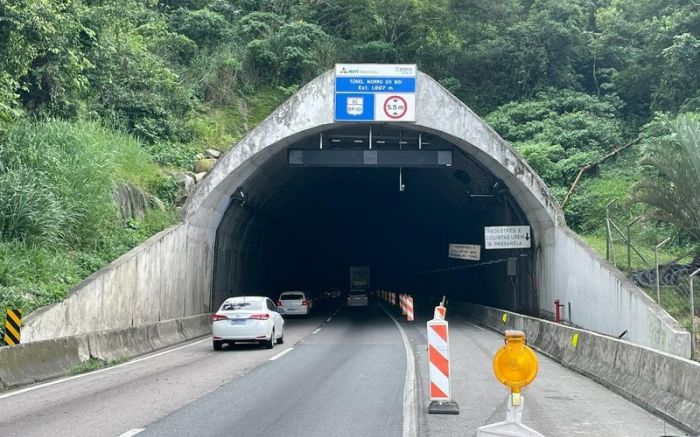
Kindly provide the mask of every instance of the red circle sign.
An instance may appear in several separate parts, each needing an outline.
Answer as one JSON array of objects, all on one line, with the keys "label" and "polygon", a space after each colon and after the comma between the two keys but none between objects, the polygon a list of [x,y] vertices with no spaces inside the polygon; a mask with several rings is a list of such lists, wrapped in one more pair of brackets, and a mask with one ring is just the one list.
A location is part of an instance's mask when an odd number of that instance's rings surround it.
[{"label": "red circle sign", "polygon": [[385,115],[392,119],[398,119],[404,116],[408,110],[408,106],[406,100],[400,96],[395,95],[387,98],[384,103],[383,107]]}]

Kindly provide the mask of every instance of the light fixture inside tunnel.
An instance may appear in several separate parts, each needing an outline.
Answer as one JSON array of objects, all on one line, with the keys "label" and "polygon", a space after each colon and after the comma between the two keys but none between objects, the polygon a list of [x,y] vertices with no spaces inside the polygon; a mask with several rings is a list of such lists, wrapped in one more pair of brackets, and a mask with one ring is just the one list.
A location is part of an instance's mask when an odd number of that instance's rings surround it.
[{"label": "light fixture inside tunnel", "polygon": [[244,206],[246,202],[246,197],[245,193],[242,188],[243,187],[239,187],[230,197],[232,203],[235,203],[241,206]]}]

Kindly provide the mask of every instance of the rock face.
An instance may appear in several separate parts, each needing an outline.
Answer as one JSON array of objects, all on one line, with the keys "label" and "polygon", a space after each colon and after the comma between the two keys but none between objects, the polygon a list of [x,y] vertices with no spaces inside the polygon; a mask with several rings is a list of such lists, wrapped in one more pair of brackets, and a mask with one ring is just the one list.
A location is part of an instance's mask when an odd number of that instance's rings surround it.
[{"label": "rock face", "polygon": [[220,151],[213,149],[208,149],[205,151],[205,155],[209,158],[217,159],[220,157],[221,153]]},{"label": "rock face", "polygon": [[216,163],[216,159],[212,158],[204,158],[206,159],[201,159],[195,164],[194,171],[196,173],[208,172],[213,168]]},{"label": "rock face", "polygon": [[174,172],[170,173],[170,177],[174,180],[177,185],[178,189],[173,203],[177,206],[183,205],[185,201],[189,195],[194,189],[195,185],[195,178],[188,173]]},{"label": "rock face", "polygon": [[119,214],[122,220],[126,221],[131,220],[141,220],[149,209],[153,207],[163,207],[161,202],[139,187],[128,183],[120,183],[114,188],[113,197],[117,203],[119,208]]}]

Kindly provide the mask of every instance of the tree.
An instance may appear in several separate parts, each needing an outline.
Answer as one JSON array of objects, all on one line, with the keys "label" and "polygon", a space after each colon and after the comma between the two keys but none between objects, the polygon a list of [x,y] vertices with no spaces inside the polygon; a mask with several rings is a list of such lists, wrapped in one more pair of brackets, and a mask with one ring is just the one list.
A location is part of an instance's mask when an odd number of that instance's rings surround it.
[{"label": "tree", "polygon": [[673,224],[692,235],[696,241],[700,241],[700,178],[700,114],[685,114],[672,119],[661,116],[646,126],[645,131],[648,136],[644,158],[642,164],[648,166],[648,171],[641,181],[634,186],[634,200],[652,206],[648,216],[659,221]]}]

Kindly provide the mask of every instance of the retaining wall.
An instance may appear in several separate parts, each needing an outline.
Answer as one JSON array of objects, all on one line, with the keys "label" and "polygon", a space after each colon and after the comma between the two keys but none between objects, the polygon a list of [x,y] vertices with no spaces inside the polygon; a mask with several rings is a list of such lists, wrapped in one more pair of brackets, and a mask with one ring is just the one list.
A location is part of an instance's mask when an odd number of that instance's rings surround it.
[{"label": "retaining wall", "polygon": [[66,299],[55,304],[40,308],[23,319],[22,342],[30,342],[86,334],[115,329],[123,329],[210,312],[211,273],[213,268],[213,233],[187,224],[179,224],[157,234],[90,276],[75,287]]},{"label": "retaining wall", "polygon": [[148,324],[136,327],[103,331],[82,335],[25,343],[15,346],[0,347],[0,390],[6,390],[67,375],[80,364],[92,358],[107,362],[131,358],[211,333],[211,319],[209,313],[195,316]]},{"label": "retaining wall", "polygon": [[452,313],[462,314],[479,323],[500,332],[510,329],[525,331],[528,344],[567,367],[596,381],[689,432],[700,433],[700,363],[610,337],[494,308],[460,302],[451,304]]}]

